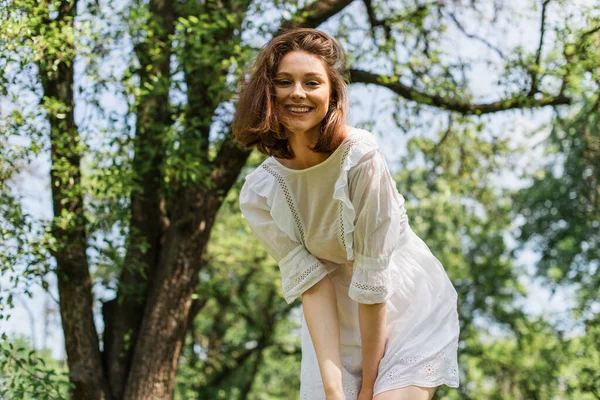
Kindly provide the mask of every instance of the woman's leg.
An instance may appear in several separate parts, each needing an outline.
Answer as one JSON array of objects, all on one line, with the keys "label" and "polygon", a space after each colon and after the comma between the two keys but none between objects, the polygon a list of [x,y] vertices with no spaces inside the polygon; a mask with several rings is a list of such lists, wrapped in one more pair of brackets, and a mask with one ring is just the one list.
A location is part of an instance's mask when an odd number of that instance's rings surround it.
[{"label": "woman's leg", "polygon": [[433,396],[437,388],[438,387],[431,388],[415,386],[410,386],[402,388],[383,392],[375,396],[373,400],[430,400]]}]

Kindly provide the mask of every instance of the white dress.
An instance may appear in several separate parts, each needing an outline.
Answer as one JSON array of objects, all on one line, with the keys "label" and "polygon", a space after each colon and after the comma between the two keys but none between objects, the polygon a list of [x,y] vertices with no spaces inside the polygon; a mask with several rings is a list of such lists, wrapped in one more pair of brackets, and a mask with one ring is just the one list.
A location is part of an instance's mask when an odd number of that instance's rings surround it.
[{"label": "white dress", "polygon": [[[453,387],[459,386],[457,358],[459,327],[457,308],[457,294],[441,264],[425,244],[410,228],[404,205],[404,198],[397,190],[375,136],[367,131],[352,128],[343,142],[325,161],[306,169],[296,170],[285,167],[271,156],[246,177],[240,195],[240,208],[253,233],[279,265],[284,298],[289,304],[329,273],[334,282],[340,323],[343,386],[347,399],[356,400],[361,387],[362,355],[357,303],[386,303],[387,316],[385,353],[380,363],[374,394],[411,385],[434,387],[443,384]],[[316,355],[305,321],[302,316],[301,399],[324,400],[325,396]]]}]

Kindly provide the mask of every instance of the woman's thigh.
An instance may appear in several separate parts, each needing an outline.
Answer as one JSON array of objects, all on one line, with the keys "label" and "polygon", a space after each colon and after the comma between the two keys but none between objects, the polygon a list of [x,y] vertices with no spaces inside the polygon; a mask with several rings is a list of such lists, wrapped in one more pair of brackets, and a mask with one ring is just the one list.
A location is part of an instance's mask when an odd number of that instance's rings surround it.
[{"label": "woman's thigh", "polygon": [[430,400],[433,396],[437,388],[438,387],[431,388],[415,386],[409,386],[402,388],[383,392],[375,396],[373,400]]}]

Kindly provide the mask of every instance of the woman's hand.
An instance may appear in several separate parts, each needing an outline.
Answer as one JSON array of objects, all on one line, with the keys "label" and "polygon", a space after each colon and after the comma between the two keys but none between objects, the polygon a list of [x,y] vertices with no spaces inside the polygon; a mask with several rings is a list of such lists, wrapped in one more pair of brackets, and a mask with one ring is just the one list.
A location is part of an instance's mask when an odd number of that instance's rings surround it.
[{"label": "woman's hand", "polygon": [[374,392],[372,388],[371,389],[367,388],[362,388],[358,397],[357,400],[372,400]]}]

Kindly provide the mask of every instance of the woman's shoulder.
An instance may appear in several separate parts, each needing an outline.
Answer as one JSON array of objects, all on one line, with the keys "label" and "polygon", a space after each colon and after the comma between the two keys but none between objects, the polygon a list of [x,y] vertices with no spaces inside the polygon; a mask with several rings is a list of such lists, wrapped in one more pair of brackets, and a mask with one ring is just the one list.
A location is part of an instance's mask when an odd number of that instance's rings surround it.
[{"label": "woman's shoulder", "polygon": [[247,185],[254,186],[267,183],[267,181],[270,181],[269,177],[272,176],[268,173],[268,169],[271,164],[270,157],[264,160],[264,161],[254,168],[254,170],[249,173],[245,176],[245,180],[244,184]]},{"label": "woman's shoulder", "polygon": [[373,144],[378,144],[378,141],[375,135],[371,132],[365,129],[360,128],[352,126],[346,126],[348,133],[348,137],[356,142],[366,143]]},{"label": "woman's shoulder", "polygon": [[349,170],[364,162],[371,155],[375,152],[380,149],[379,143],[376,136],[371,132],[367,130],[354,127],[349,127],[350,132],[349,133],[350,137],[348,143],[348,147],[346,150],[347,155],[343,163],[344,169]]},{"label": "woman's shoulder", "polygon": [[265,168],[269,163],[269,159],[267,158],[244,177],[244,180],[241,191],[247,191],[251,190],[262,196],[266,196],[267,194],[271,192],[272,181],[272,177]]}]

